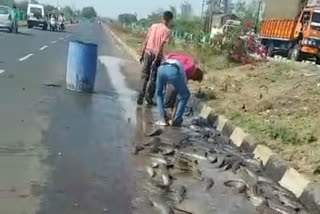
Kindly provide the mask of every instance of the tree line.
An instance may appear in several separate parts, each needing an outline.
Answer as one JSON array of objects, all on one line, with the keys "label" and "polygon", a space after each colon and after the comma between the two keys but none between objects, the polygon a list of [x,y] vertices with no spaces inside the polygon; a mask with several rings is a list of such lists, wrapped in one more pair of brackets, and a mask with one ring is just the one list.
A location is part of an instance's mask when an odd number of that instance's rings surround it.
[{"label": "tree line", "polygon": [[[245,1],[247,0],[239,0],[235,3],[229,0],[205,0],[199,1],[199,4],[202,4],[202,9],[201,16],[195,16],[193,8],[191,3],[186,0],[181,4],[179,8],[171,6],[166,10],[170,10],[174,14],[175,18],[172,24],[172,28],[191,33],[196,34],[203,32],[210,32],[211,28],[212,16],[219,14],[233,14],[238,17],[238,19],[245,23],[248,21],[254,21],[258,18],[257,16],[259,13],[259,0]],[[154,23],[159,22],[161,19],[162,15],[165,10],[160,8],[150,14],[145,18],[138,19],[137,14],[123,13],[118,16],[118,21],[123,24],[127,24],[136,23],[141,26],[147,27]]]},{"label": "tree line", "polygon": [[[79,16],[90,19],[93,18],[97,17],[97,13],[93,6],[92,8],[91,6],[82,8],[82,10],[76,10],[69,6],[64,6],[66,7],[61,8],[61,10],[67,18],[68,17],[79,17]],[[27,9],[28,7],[29,1],[25,0],[24,1],[6,0],[0,0],[0,5],[7,5],[5,6],[13,7],[14,5],[19,9],[27,13]],[[49,4],[43,4],[45,9],[45,13],[47,14],[50,12],[58,9],[57,7]],[[37,4],[39,4],[40,3],[36,0],[31,0],[30,3]]]}]

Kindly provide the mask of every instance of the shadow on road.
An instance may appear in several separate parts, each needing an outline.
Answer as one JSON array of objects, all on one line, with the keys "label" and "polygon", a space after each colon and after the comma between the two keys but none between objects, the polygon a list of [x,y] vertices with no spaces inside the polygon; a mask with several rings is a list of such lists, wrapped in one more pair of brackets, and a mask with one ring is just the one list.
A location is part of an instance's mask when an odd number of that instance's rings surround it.
[{"label": "shadow on road", "polygon": [[29,36],[33,36],[33,34],[24,32],[18,32],[18,35]]}]

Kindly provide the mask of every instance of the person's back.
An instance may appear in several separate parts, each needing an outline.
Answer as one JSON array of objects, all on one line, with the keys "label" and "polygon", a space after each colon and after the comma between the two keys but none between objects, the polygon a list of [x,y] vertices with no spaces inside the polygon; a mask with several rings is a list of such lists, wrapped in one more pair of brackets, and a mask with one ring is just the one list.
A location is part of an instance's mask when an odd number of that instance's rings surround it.
[{"label": "person's back", "polygon": [[146,48],[146,50],[154,54],[157,54],[159,51],[163,43],[168,41],[170,36],[170,30],[165,24],[161,23],[157,24],[153,24],[150,28],[148,34],[148,38]]}]

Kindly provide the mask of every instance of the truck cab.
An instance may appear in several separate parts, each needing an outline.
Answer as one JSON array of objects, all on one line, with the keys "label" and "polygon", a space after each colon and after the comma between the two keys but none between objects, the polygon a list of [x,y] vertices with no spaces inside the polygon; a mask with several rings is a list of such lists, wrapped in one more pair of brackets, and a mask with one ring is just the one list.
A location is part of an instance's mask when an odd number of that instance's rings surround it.
[{"label": "truck cab", "polygon": [[319,5],[314,7],[306,7],[301,13],[298,20],[294,33],[294,37],[297,41],[297,42],[290,52],[291,59],[297,60],[308,57],[316,56],[318,62],[320,57],[320,9]]}]

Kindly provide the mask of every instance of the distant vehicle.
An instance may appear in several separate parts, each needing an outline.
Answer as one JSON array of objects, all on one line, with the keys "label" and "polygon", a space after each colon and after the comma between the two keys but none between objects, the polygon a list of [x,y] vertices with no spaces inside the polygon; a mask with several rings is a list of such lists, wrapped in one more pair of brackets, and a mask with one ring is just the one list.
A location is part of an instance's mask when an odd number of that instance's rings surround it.
[{"label": "distant vehicle", "polygon": [[39,4],[28,4],[27,17],[27,22],[28,28],[39,27],[40,27],[44,30],[47,30],[48,26],[47,20],[45,15],[44,6]]},{"label": "distant vehicle", "polygon": [[320,6],[317,2],[304,0],[266,0],[262,24],[261,24],[259,36],[262,43],[268,50],[268,55],[272,56],[277,53],[289,56],[288,58],[296,61],[300,61],[305,59],[312,58],[316,59],[317,64],[320,64]]},{"label": "distant vehicle", "polygon": [[9,32],[13,32],[14,30],[14,23],[11,16],[11,8],[9,7],[0,5],[0,28],[4,28],[9,30]]}]

